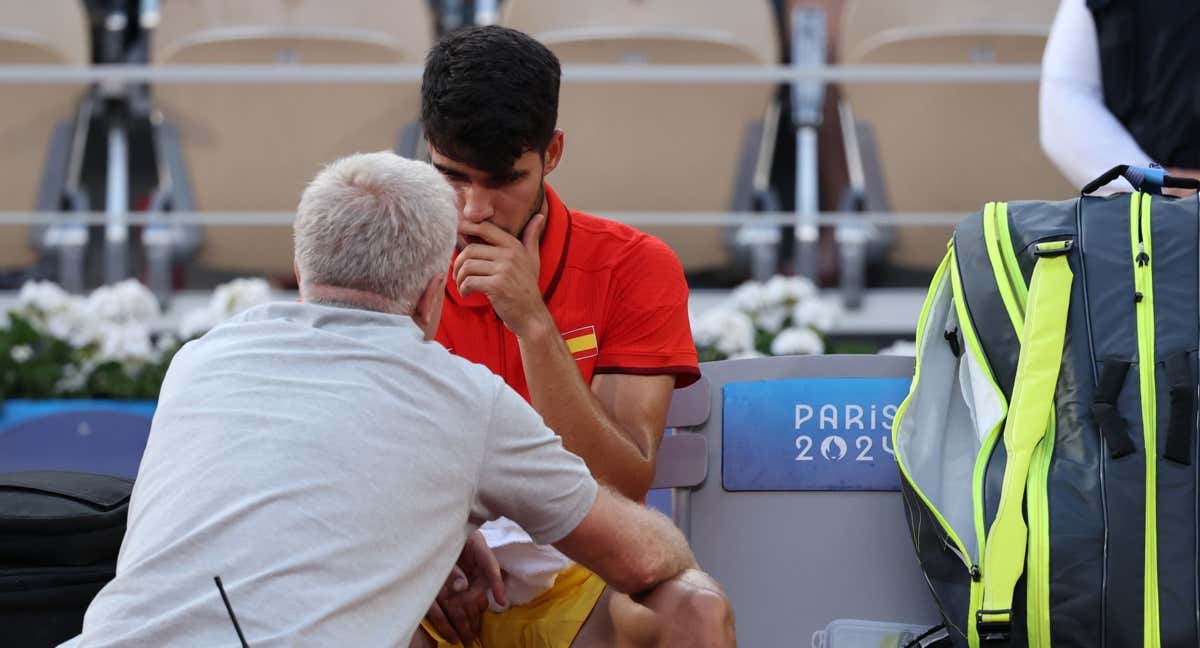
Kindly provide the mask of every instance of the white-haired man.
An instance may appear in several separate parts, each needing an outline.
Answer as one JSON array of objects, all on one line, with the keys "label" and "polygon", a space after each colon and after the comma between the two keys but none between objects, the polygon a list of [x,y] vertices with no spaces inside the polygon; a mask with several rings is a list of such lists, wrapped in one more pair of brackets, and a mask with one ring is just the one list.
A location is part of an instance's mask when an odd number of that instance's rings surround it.
[{"label": "white-haired man", "polygon": [[[71,646],[229,646],[238,639],[212,578],[220,575],[247,642],[254,646],[406,646],[475,527],[500,515],[516,520],[542,542],[553,544],[627,593],[647,593],[642,605],[623,598],[613,610],[631,620],[629,641],[643,645],[726,645],[727,609],[713,581],[697,571],[686,543],[669,521],[597,486],[582,461],[568,452],[528,405],[487,369],[457,358],[430,340],[437,329],[456,224],[455,195],[437,171],[425,164],[379,153],[342,158],[322,171],[303,194],[295,221],[295,264],[304,303],[276,303],[250,309],[181,349],[167,374],[131,502],[129,522],[114,578],[97,596],[86,614],[82,633]],[[680,619],[679,628],[663,627],[660,616]],[[499,584],[496,565],[479,565]]]}]

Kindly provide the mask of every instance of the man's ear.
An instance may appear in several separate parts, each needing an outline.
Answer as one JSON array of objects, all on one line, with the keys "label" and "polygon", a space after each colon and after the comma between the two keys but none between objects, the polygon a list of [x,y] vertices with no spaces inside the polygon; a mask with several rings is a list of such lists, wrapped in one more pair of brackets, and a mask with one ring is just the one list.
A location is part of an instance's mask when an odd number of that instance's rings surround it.
[{"label": "man's ear", "polygon": [[556,129],[550,141],[547,146],[544,158],[544,175],[549,175],[558,165],[561,161],[564,149],[565,139],[564,132],[560,129]]},{"label": "man's ear", "polygon": [[430,340],[435,337],[440,320],[445,293],[445,284],[447,275],[442,272],[433,277],[422,292],[414,307],[412,317],[415,323],[424,331],[426,339]]},{"label": "man's ear", "polygon": [[294,257],[293,262],[293,266],[294,276],[296,281],[296,285],[298,286],[302,285],[301,273],[298,264],[298,262]]}]

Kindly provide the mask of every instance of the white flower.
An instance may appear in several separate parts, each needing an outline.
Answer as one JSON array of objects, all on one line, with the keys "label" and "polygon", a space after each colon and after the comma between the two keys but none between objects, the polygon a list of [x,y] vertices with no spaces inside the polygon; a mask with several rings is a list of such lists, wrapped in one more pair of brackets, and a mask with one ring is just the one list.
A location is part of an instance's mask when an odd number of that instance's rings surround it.
[{"label": "white flower", "polygon": [[693,335],[698,346],[714,348],[721,353],[728,356],[754,349],[755,333],[754,324],[749,316],[743,312],[727,308],[717,308],[707,312],[696,320],[693,326]]},{"label": "white flower", "polygon": [[18,305],[15,311],[26,317],[39,332],[64,340],[70,339],[76,328],[89,319],[82,298],[70,295],[55,284],[47,281],[30,281],[23,285],[18,296]]},{"label": "white flower", "polygon": [[10,352],[12,359],[17,363],[22,363],[26,362],[33,357],[33,349],[27,345],[19,345],[13,347]]},{"label": "white flower", "polygon": [[41,315],[33,320],[38,324],[41,331],[53,337],[70,342],[77,347],[84,346],[87,342],[75,342],[83,333],[99,321],[90,315],[82,298],[75,298],[70,301],[66,302],[55,310]]},{"label": "white flower", "polygon": [[78,348],[101,344],[112,328],[121,325],[104,319],[83,317],[79,317],[76,321],[69,322],[64,319],[59,323],[68,330],[67,334],[57,336],[68,341],[73,347]]},{"label": "white flower", "polygon": [[731,355],[728,359],[734,360],[743,359],[750,359],[766,357],[765,355],[755,350],[750,350]]},{"label": "white flower", "polygon": [[74,337],[76,329],[87,319],[78,317],[76,312],[65,311],[39,319],[40,327],[43,332],[53,337],[64,340],[70,340]]},{"label": "white flower", "polygon": [[86,385],[95,366],[91,363],[86,363],[80,366],[70,364],[63,366],[63,375],[55,387],[55,391],[60,394],[82,391]]},{"label": "white flower", "polygon": [[89,296],[86,306],[91,316],[115,323],[135,322],[142,323],[151,323],[161,318],[161,311],[157,300],[151,292],[136,279],[128,279],[118,283],[98,288]]},{"label": "white flower", "polygon": [[736,309],[751,316],[757,327],[772,334],[782,329],[790,316],[794,319],[793,308],[798,304],[815,298],[818,291],[808,279],[776,275],[764,283],[749,281],[733,289],[728,302]]},{"label": "white flower", "polygon": [[763,298],[767,305],[791,306],[798,302],[812,298],[818,294],[816,288],[810,280],[802,277],[786,277],[779,274],[770,278],[763,286]]},{"label": "white flower", "polygon": [[915,341],[902,340],[898,340],[888,347],[880,350],[878,353],[881,355],[889,355],[910,356],[915,357],[916,353],[916,346]]},{"label": "white flower", "polygon": [[766,306],[766,298],[762,284],[751,281],[743,284],[734,289],[729,298],[734,308],[744,313],[751,314],[756,313]]},{"label": "white flower", "polygon": [[270,285],[266,280],[255,278],[239,278],[217,287],[214,292],[210,301],[210,307],[216,315],[218,322],[229,318],[247,309],[271,301]]},{"label": "white flower", "polygon": [[159,336],[155,342],[155,351],[160,355],[180,344],[179,338],[170,333],[164,333]]},{"label": "white flower", "polygon": [[827,332],[832,330],[841,314],[840,307],[832,302],[816,298],[801,300],[792,311],[792,322],[794,326],[803,327],[810,327],[821,332]]},{"label": "white flower", "polygon": [[22,287],[18,295],[18,306],[23,309],[32,309],[40,313],[54,312],[67,307],[74,298],[53,282],[45,281],[27,281]]},{"label": "white flower", "polygon": [[769,333],[774,334],[781,330],[790,314],[787,308],[783,306],[772,305],[763,309],[754,315],[753,319],[756,326],[761,329]]},{"label": "white flower", "polygon": [[149,327],[141,323],[132,322],[123,324],[110,324],[104,327],[103,334],[97,353],[97,357],[100,361],[137,362],[150,360],[153,356],[153,350],[151,344],[151,336]]},{"label": "white flower", "polygon": [[818,334],[809,328],[789,328],[779,333],[772,342],[771,353],[776,356],[793,355],[812,355],[824,353],[824,343]]},{"label": "white flower", "polygon": [[188,340],[202,335],[215,326],[220,321],[217,314],[210,306],[191,310],[181,318],[178,329],[179,339]]}]

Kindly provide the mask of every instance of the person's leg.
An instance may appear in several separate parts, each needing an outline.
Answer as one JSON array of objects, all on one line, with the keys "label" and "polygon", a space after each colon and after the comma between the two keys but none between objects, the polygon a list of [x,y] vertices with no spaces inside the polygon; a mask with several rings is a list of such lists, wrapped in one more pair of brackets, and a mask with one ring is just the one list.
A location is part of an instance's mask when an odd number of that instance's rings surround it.
[{"label": "person's leg", "polygon": [[[440,637],[427,621],[422,621],[410,643],[408,648],[462,648],[461,644],[452,644]],[[481,642],[478,638],[469,648],[481,648]],[[487,617],[485,615],[485,625],[487,621]]]},{"label": "person's leg", "polygon": [[679,646],[699,648],[732,648],[736,646],[733,613],[730,603],[715,580],[700,571],[690,570],[656,588],[639,603],[624,595],[613,595],[610,599],[611,616],[616,640],[609,644],[622,648],[669,648]]},{"label": "person's leg", "polygon": [[614,625],[610,610],[610,600],[614,593],[611,589],[605,588],[590,614],[571,644],[571,648],[610,648],[615,645]]},{"label": "person's leg", "polygon": [[434,639],[430,637],[423,627],[418,627],[410,643],[409,648],[437,648],[438,644]]}]

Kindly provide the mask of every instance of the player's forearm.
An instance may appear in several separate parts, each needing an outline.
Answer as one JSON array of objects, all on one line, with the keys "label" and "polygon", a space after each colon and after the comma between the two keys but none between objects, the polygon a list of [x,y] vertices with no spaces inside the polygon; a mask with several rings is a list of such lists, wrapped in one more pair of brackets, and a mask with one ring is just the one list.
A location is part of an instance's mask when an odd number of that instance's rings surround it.
[{"label": "player's forearm", "polygon": [[568,350],[552,320],[518,338],[527,382],[533,407],[543,418],[548,427],[560,435],[567,450],[582,457],[597,480],[609,485],[625,496],[635,500],[641,500],[648,490],[654,474],[654,449],[646,447],[647,441],[636,438],[611,419],[580,374],[576,361]]},{"label": "player's forearm", "polygon": [[578,527],[555,545],[563,553],[592,570],[617,591],[628,594],[648,592],[660,584],[695,566],[695,560],[686,540],[670,520],[658,512],[635,503],[602,486],[591,510]]},{"label": "player's forearm", "polygon": [[697,568],[694,556],[685,538],[669,518],[652,509],[640,507],[639,514],[645,514],[652,522],[643,527],[640,545],[657,544],[659,553],[651,567],[652,582],[639,592],[626,592],[630,594],[637,594],[645,592],[689,569]]},{"label": "player's forearm", "polygon": [[658,585],[676,576],[685,570],[696,567],[694,556],[685,538],[671,520],[657,511],[624,500],[619,504],[623,510],[621,516],[626,522],[622,526],[626,535],[620,545],[626,549],[625,563],[635,568],[638,576],[622,593],[634,595],[648,592]]}]

